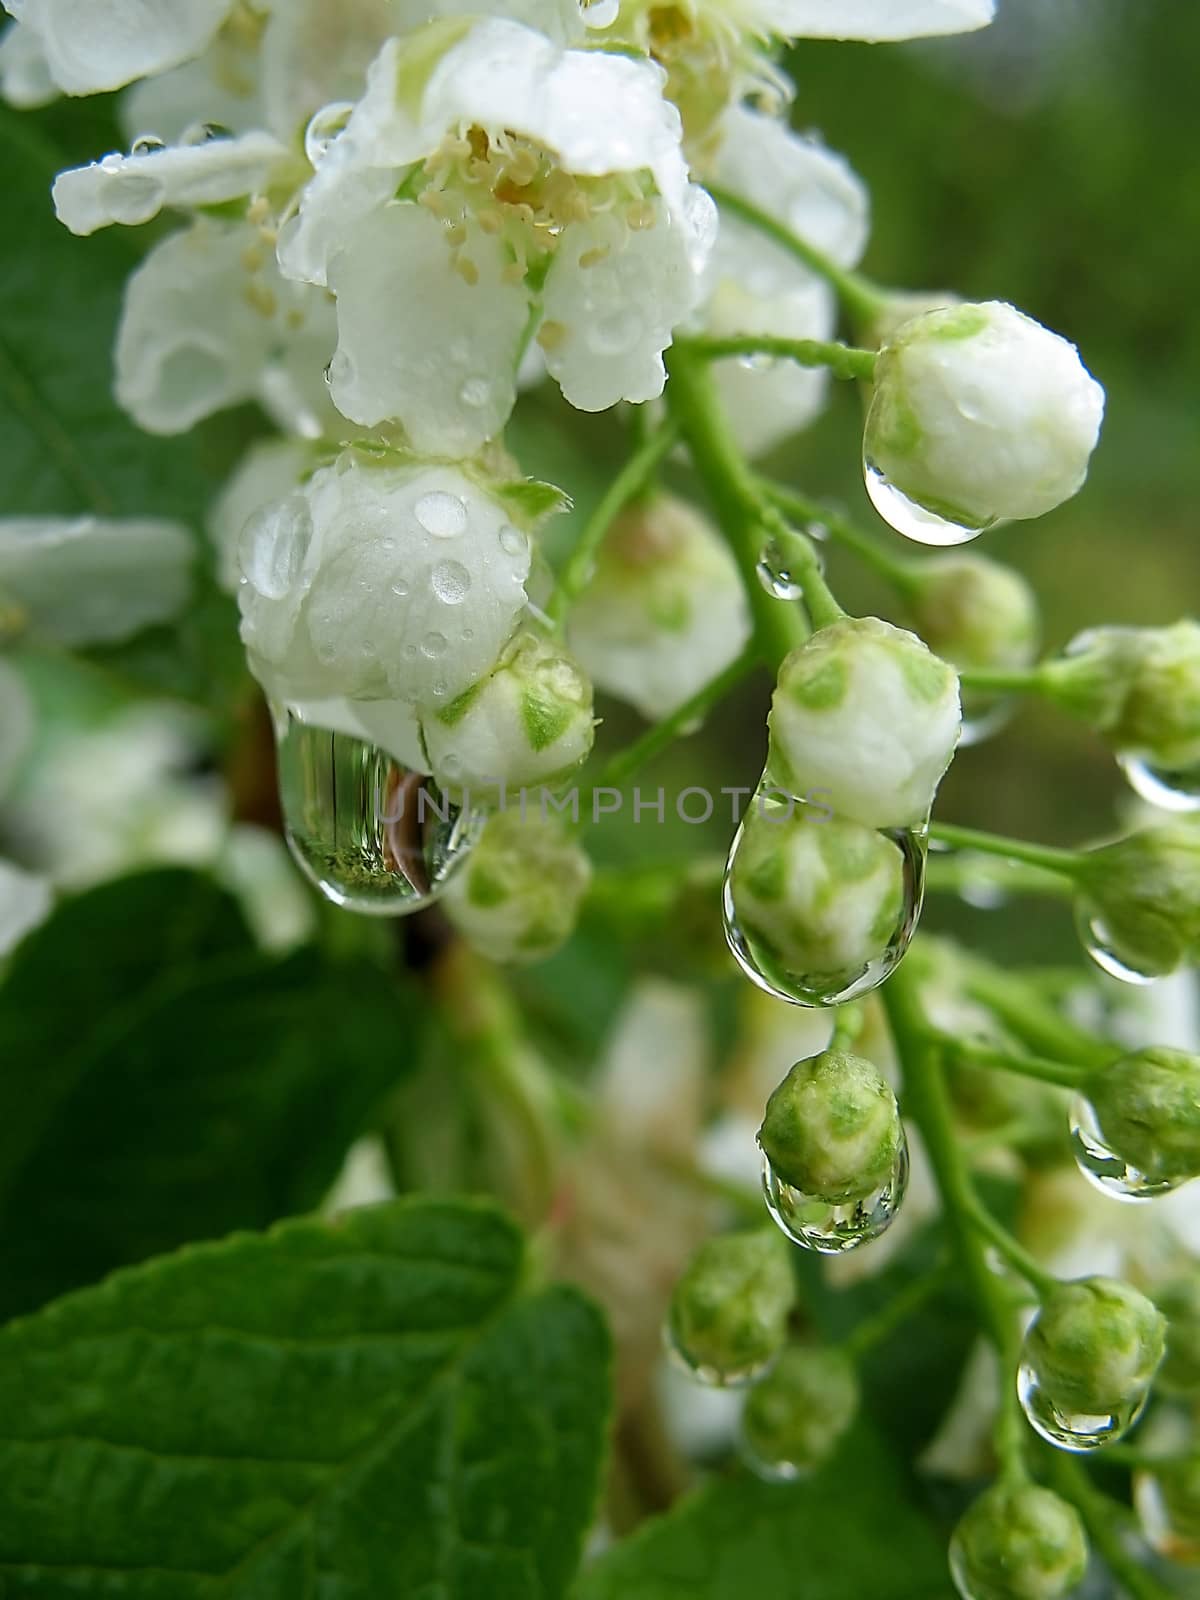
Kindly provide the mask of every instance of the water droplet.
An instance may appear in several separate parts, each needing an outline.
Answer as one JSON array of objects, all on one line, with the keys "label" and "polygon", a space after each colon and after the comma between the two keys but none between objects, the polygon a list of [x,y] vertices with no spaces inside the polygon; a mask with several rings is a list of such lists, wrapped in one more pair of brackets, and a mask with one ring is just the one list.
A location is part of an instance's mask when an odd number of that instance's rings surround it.
[{"label": "water droplet", "polygon": [[1122,753],[1117,759],[1126,779],[1138,795],[1149,803],[1162,809],[1174,812],[1189,812],[1200,810],[1200,766],[1179,770],[1170,770],[1154,766],[1140,757]]},{"label": "water droplet", "polygon": [[471,587],[471,578],[468,569],[457,561],[446,561],[438,564],[431,573],[431,586],[437,598],[447,605],[458,605],[464,600]]},{"label": "water droplet", "polygon": [[1077,902],[1075,915],[1078,934],[1088,954],[1098,967],[1110,976],[1133,985],[1145,985],[1164,975],[1160,970],[1142,970],[1125,958],[1111,936],[1101,916],[1084,897]]},{"label": "water droplet", "polygon": [[318,110],[311,119],[305,131],[304,142],[305,154],[310,164],[316,168],[333,142],[344,129],[354,109],[354,102],[343,101],[332,103]]},{"label": "water droplet", "polygon": [[814,834],[819,827],[832,825],[827,808],[795,800],[789,812],[797,821],[789,822],[784,814],[789,809],[776,790],[760,787],[735,836],[727,863],[723,889],[723,920],[727,943],[744,974],[766,993],[790,1003],[810,1007],[836,1006],[878,987],[903,958],[918,922],[923,901],[927,850],[926,829],[880,830],[899,849],[903,878],[902,897],[894,929],[875,957],[852,967],[829,970],[798,970],[792,959],[757,921],[738,912],[735,867],[755,811],[777,820],[767,825],[812,827]]},{"label": "water droplet", "polygon": [[756,567],[756,574],[765,591],[775,598],[786,601],[794,601],[803,598],[803,585],[793,578],[789,565],[775,540],[771,539],[765,544]]},{"label": "water droplet", "polygon": [[447,640],[445,636],[436,632],[431,632],[422,639],[420,648],[422,653],[430,659],[435,659],[445,653],[447,646]]},{"label": "water droplet", "polygon": [[1072,1099],[1069,1113],[1072,1151],[1080,1171],[1093,1185],[1107,1195],[1125,1201],[1146,1201],[1179,1187],[1182,1181],[1150,1177],[1133,1166],[1109,1147],[1105,1141],[1094,1107],[1084,1095],[1076,1094]]},{"label": "water droplet", "polygon": [[996,519],[977,526],[957,523],[928,510],[911,499],[890,482],[868,458],[864,458],[864,476],[867,493],[877,513],[896,531],[917,543],[934,546],[954,546],[970,541],[995,524]]},{"label": "water droplet", "polygon": [[901,1127],[901,1138],[894,1167],[886,1182],[870,1195],[856,1202],[833,1204],[794,1189],[780,1178],[764,1154],[762,1170],[763,1190],[769,1212],[781,1231],[796,1244],[822,1254],[840,1254],[876,1239],[890,1226],[903,1200],[909,1177],[909,1152],[906,1138]]},{"label": "water droplet", "polygon": [[247,525],[240,549],[240,560],[243,573],[256,590],[269,599],[280,599],[290,591],[298,578],[314,532],[310,510],[304,497],[296,493]]},{"label": "water droplet", "polygon": [[710,1388],[735,1388],[744,1387],[763,1375],[773,1363],[775,1357],[740,1368],[719,1367],[696,1362],[685,1351],[677,1341],[668,1318],[662,1328],[663,1344],[671,1363],[694,1381]]},{"label": "water droplet", "polygon": [[1019,1401],[1030,1425],[1044,1440],[1058,1448],[1077,1453],[1099,1448],[1119,1438],[1131,1428],[1141,1415],[1149,1393],[1148,1388],[1120,1411],[1096,1415],[1066,1412],[1057,1407],[1047,1394],[1035,1366],[1027,1360],[1023,1360],[1017,1373],[1017,1389]]},{"label": "water droplet", "polygon": [[307,725],[293,711],[275,708],[280,797],[288,844],[303,872],[327,898],[341,907],[370,915],[404,915],[435,901],[476,840],[483,823],[482,813],[471,815],[456,809],[427,776],[406,769],[380,748],[351,736]]},{"label": "water droplet", "polygon": [[403,577],[397,577],[391,586],[391,590],[394,595],[400,598],[406,597],[409,593],[409,584]]},{"label": "water droplet", "polygon": [[477,375],[466,378],[458,391],[459,402],[464,406],[473,409],[479,409],[485,406],[491,397],[492,387],[487,378]]},{"label": "water droplet", "polygon": [[156,136],[147,134],[137,137],[132,143],[130,151],[131,157],[137,158],[158,153],[166,149],[165,142]]},{"label": "water droplet", "polygon": [[199,146],[218,139],[232,139],[233,133],[227,126],[214,122],[196,122],[184,130],[178,142],[184,146]]},{"label": "water droplet", "polygon": [[506,525],[500,529],[499,538],[500,547],[505,554],[516,557],[525,553],[528,548],[528,539],[526,535],[512,525]]},{"label": "water droplet", "polygon": [[609,28],[617,19],[619,12],[619,0],[586,0],[584,7],[584,19],[588,28],[597,30]]},{"label": "water droplet", "polygon": [[462,499],[455,495],[442,491],[430,491],[421,496],[414,507],[414,514],[418,523],[426,533],[438,538],[453,538],[462,534],[467,526],[467,509]]}]

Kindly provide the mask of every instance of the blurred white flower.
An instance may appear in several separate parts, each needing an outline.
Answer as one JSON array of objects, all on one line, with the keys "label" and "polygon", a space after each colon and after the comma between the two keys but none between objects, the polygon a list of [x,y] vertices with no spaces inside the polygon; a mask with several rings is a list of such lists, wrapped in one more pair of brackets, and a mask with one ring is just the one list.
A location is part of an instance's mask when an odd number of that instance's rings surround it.
[{"label": "blurred white flower", "polygon": [[234,0],[4,0],[6,10],[38,38],[55,84],[67,94],[84,95],[118,88],[138,78],[165,70],[203,52],[232,8]]},{"label": "blurred white flower", "polygon": [[0,796],[4,795],[11,785],[30,747],[34,729],[34,708],[24,681],[17,671],[0,658]]},{"label": "blurred white flower", "polygon": [[207,529],[216,553],[218,581],[230,592],[236,590],[240,577],[239,550],[242,534],[252,517],[273,502],[282,500],[294,490],[316,463],[312,445],[304,439],[282,437],[258,441],[247,450],[209,511]]},{"label": "blurred white flower", "polygon": [[24,937],[48,917],[53,905],[53,888],[46,878],[25,871],[0,858],[0,960],[7,956]]},{"label": "blurred white flower", "polygon": [[995,0],[734,0],[745,11],[754,14],[763,30],[785,37],[828,38],[880,42],[970,31],[987,25],[995,18]]},{"label": "blurred white flower", "polygon": [[39,37],[34,30],[17,22],[11,22],[0,37],[0,98],[18,109],[32,109],[48,103],[56,98],[59,91],[51,76],[48,62]]}]

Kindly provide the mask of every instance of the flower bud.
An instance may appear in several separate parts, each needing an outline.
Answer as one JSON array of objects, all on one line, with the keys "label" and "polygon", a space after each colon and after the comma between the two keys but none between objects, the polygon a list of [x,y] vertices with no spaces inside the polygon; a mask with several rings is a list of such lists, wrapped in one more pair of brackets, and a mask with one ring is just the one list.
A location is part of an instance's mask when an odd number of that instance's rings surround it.
[{"label": "flower bud", "polygon": [[1178,1183],[1200,1175],[1200,1058],[1183,1051],[1166,1048],[1149,1048],[1124,1056],[1089,1075],[1082,1090],[1091,1106],[1104,1145],[1153,1184]]},{"label": "flower bud", "polygon": [[746,1381],[773,1360],[785,1342],[788,1321],[795,1299],[795,1285],[787,1246],[774,1228],[716,1236],[702,1244],[676,1286],[669,1311],[668,1333],[674,1350],[691,1370],[705,1381],[722,1384]]},{"label": "flower bud", "polygon": [[888,1180],[896,1166],[903,1138],[898,1106],[893,1092],[870,1061],[844,1051],[833,1049],[795,1064],[768,1100],[758,1141],[778,1178],[803,1195],[837,1205],[858,1201],[878,1191]]},{"label": "flower bud", "polygon": [[435,715],[426,717],[421,728],[434,777],[451,792],[466,791],[480,800],[503,795],[503,790],[538,785],[553,786],[581,764],[590,752],[594,737],[591,683],[559,644],[529,631],[518,635],[505,651],[493,672]]},{"label": "flower bud", "polygon": [[568,640],[597,687],[624,699],[653,721],[668,716],[736,658],[750,637],[749,609],[734,559],[706,519],[684,501],[662,494],[627,508],[612,524],[601,549],[593,576],[570,613]]},{"label": "flower bud", "polygon": [[[789,820],[754,804],[747,815],[736,846],[727,887],[729,937],[746,941],[754,963],[778,988],[788,992],[796,979],[816,993],[841,994],[865,975],[874,963],[881,962],[900,936],[907,917],[905,858],[898,845],[883,834],[848,821],[808,819],[802,807]],[[771,978],[774,972],[786,976],[786,982]]]},{"label": "flower bud", "polygon": [[1122,1416],[1140,1404],[1164,1354],[1166,1319],[1149,1299],[1126,1283],[1112,1279],[1097,1277],[1064,1283],[1049,1295],[1027,1330],[1022,1363],[1031,1371],[1045,1399],[1061,1417]]},{"label": "flower bud", "polygon": [[914,635],[874,618],[845,618],[819,630],[786,658],[780,669],[769,721],[771,737],[768,771],[793,796],[819,795],[838,816],[872,827],[897,828],[921,825],[927,819],[938,784],[952,758],[962,726],[957,674]]},{"label": "flower bud", "polygon": [[497,962],[533,962],[546,959],[564,943],[573,930],[591,878],[591,863],[570,829],[557,817],[543,817],[538,809],[530,806],[524,816],[515,808],[491,815],[465,866],[451,880],[441,903],[451,922],[477,950]]},{"label": "flower bud", "polygon": [[1114,965],[1143,977],[1165,976],[1200,952],[1200,820],[1184,819],[1146,829],[1086,853],[1081,859],[1076,881],[1079,895],[1078,912],[1091,946],[1106,966]]},{"label": "flower bud", "polygon": [[750,1466],[763,1476],[773,1480],[794,1479],[820,1466],[833,1452],[857,1415],[860,1399],[858,1379],[852,1360],[840,1349],[790,1345],[768,1374],[751,1388],[741,1419],[741,1442]]},{"label": "flower bud", "polygon": [[992,301],[934,311],[905,322],[879,354],[864,443],[869,485],[881,481],[916,506],[958,528],[981,529],[999,520],[1038,517],[1074,495],[1083,484],[1102,421],[1105,392],[1082,365],[1076,347],[1007,304]]},{"label": "flower bud", "polygon": [[1119,753],[1135,756],[1168,770],[1181,770],[1200,763],[1200,623],[1185,620],[1160,628],[1108,627],[1089,630],[1074,641],[1062,656],[1042,666],[1041,682],[1055,700],[1088,722]]},{"label": "flower bud", "polygon": [[1191,1396],[1200,1393],[1200,1274],[1193,1274],[1173,1280],[1156,1291],[1154,1298],[1159,1310],[1167,1317],[1166,1352],[1157,1380],[1165,1393]]},{"label": "flower bud", "polygon": [[961,669],[1016,669],[1032,663],[1038,649],[1039,615],[1035,593],[1024,577],[1012,569],[987,558],[963,552],[934,557],[915,567],[907,602],[915,629],[935,653]]},{"label": "flower bud", "polygon": [[999,1482],[976,1499],[960,1521],[952,1537],[950,1552],[951,1573],[963,1600],[1060,1600],[1080,1583],[1087,1567],[1088,1547],[1080,1518],[1074,1507],[1050,1490],[1025,1482]]}]

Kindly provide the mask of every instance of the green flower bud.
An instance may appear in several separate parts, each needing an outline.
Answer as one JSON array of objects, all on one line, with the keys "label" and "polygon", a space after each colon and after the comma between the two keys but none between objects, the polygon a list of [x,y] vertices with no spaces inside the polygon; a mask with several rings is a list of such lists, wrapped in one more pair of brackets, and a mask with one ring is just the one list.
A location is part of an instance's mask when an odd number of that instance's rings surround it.
[{"label": "green flower bud", "polygon": [[1091,942],[1128,969],[1145,977],[1164,976],[1200,954],[1200,819],[1182,819],[1141,831],[1087,853],[1082,859],[1077,879],[1080,919],[1089,925]]},{"label": "green flower bud", "polygon": [[[746,817],[730,873],[729,894],[735,925],[747,942],[756,967],[766,974],[792,975],[815,993],[842,992],[884,957],[901,932],[907,908],[905,860],[899,846],[886,836],[855,823],[808,815],[799,807],[790,819],[754,803]],[[785,975],[775,986],[789,991],[791,984]]]},{"label": "green flower bud", "polygon": [[956,553],[928,559],[915,568],[907,603],[916,630],[935,653],[960,668],[1013,669],[1024,667],[1035,659],[1039,636],[1039,615],[1036,597],[1027,580],[1014,570],[980,555]]},{"label": "green flower bud", "polygon": [[1167,1319],[1166,1353],[1156,1381],[1166,1393],[1184,1395],[1200,1394],[1200,1274],[1194,1273],[1167,1283],[1154,1294],[1155,1302]]},{"label": "green flower bud", "polygon": [[795,1065],[769,1098],[757,1140],[779,1179],[804,1195],[836,1206],[865,1199],[884,1185],[895,1169],[901,1146],[902,1129],[895,1095],[871,1062],[848,1052],[832,1049]]},{"label": "green flower bud", "polygon": [[700,1379],[715,1384],[746,1382],[773,1360],[785,1343],[788,1319],[795,1301],[795,1285],[788,1249],[781,1235],[773,1228],[712,1237],[699,1248],[676,1286],[669,1311],[668,1333],[673,1349]]},{"label": "green flower bud", "polygon": [[852,1360],[840,1349],[790,1345],[768,1374],[751,1389],[742,1415],[741,1442],[750,1465],[767,1478],[792,1479],[818,1467],[832,1453],[856,1417],[860,1402],[858,1378]]},{"label": "green flower bud", "polygon": [[594,736],[591,683],[561,645],[528,631],[511,640],[495,670],[438,713],[423,720],[422,733],[432,769],[440,785],[454,796],[466,790],[478,801],[488,801],[507,789],[557,784],[569,775],[590,753]]},{"label": "green flower bud", "polygon": [[1148,1298],[1123,1281],[1097,1277],[1061,1284],[1045,1301],[1026,1333],[1023,1357],[1045,1398],[1062,1416],[1118,1416],[1140,1403],[1164,1354],[1166,1319]]},{"label": "green flower bud", "polygon": [[1090,1074],[1082,1089],[1092,1107],[1103,1143],[1116,1155],[1152,1182],[1179,1183],[1200,1174],[1200,1058],[1183,1051],[1152,1047],[1128,1055]]},{"label": "green flower bud", "polygon": [[786,658],[780,669],[769,720],[771,739],[768,769],[774,779],[793,795],[820,793],[837,816],[873,827],[897,828],[922,824],[928,816],[937,787],[952,758],[962,728],[957,674],[913,634],[874,618],[846,618],[822,628]]},{"label": "green flower bud", "polygon": [[1118,752],[1140,758],[1166,770],[1182,770],[1200,764],[1200,623],[1184,619],[1174,625],[1156,628],[1108,627],[1090,630],[1074,641],[1063,656],[1045,664],[1041,672],[1042,684],[1057,702],[1088,722]]},{"label": "green flower bud", "polygon": [[556,816],[544,816],[531,804],[523,817],[516,807],[490,816],[464,867],[450,880],[441,903],[453,925],[483,954],[497,962],[536,962],[553,954],[571,935],[591,879],[591,863],[572,831]]},{"label": "green flower bud", "polygon": [[1087,1567],[1088,1549],[1081,1521],[1073,1506],[1049,1490],[1027,1482],[996,1483],[972,1504],[953,1533],[950,1550],[951,1573],[964,1600],[1060,1600],[1080,1583]]}]

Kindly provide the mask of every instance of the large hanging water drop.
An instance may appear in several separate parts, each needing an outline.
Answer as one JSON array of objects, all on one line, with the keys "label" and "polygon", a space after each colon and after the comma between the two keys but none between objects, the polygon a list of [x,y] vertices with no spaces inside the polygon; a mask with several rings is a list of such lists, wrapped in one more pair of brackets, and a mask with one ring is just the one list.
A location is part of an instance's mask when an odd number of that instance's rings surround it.
[{"label": "large hanging water drop", "polygon": [[822,1254],[842,1254],[880,1237],[892,1223],[902,1203],[908,1183],[910,1163],[907,1139],[901,1126],[895,1162],[889,1175],[874,1192],[858,1200],[838,1205],[801,1192],[782,1180],[764,1154],[762,1173],[763,1189],[768,1211],[782,1232],[796,1244]]},{"label": "large hanging water drop", "polygon": [[1029,1424],[1044,1440],[1058,1448],[1075,1453],[1081,1453],[1102,1447],[1118,1439],[1132,1427],[1144,1410],[1149,1392],[1148,1387],[1117,1410],[1095,1414],[1065,1411],[1049,1396],[1034,1363],[1024,1358],[1019,1367],[1017,1377],[1018,1398]]},{"label": "large hanging water drop", "polygon": [[793,1004],[814,1007],[839,1005],[879,986],[902,959],[917,925],[923,900],[927,842],[924,828],[879,831],[832,816],[827,806],[798,800],[768,786],[761,786],[735,836],[727,862],[723,888],[723,922],[728,945],[745,975],[768,994]]},{"label": "large hanging water drop", "polygon": [[1160,809],[1178,813],[1192,812],[1200,809],[1200,765],[1183,770],[1170,770],[1158,767],[1135,755],[1122,754],[1117,757],[1123,773],[1130,785],[1141,798]]},{"label": "large hanging water drop", "polygon": [[329,900],[347,909],[371,915],[405,915],[435,902],[469,851],[482,826],[483,816],[456,808],[427,775],[409,770],[380,748],[361,739],[305,723],[293,710],[275,709],[279,789],[288,845],[303,872]]},{"label": "large hanging water drop", "polygon": [[722,1366],[695,1360],[678,1340],[669,1319],[663,1323],[662,1335],[664,1348],[672,1364],[694,1382],[710,1388],[744,1388],[759,1378],[772,1366],[775,1356],[738,1366]]},{"label": "large hanging water drop", "polygon": [[995,520],[979,525],[955,522],[924,507],[900,491],[872,461],[869,455],[864,454],[863,466],[866,491],[877,513],[896,531],[913,541],[924,545],[943,547],[956,546],[973,540],[995,524]]},{"label": "large hanging water drop", "polygon": [[1070,1110],[1071,1145],[1075,1160],[1083,1175],[1097,1188],[1110,1197],[1133,1202],[1146,1201],[1179,1187],[1186,1179],[1170,1179],[1156,1178],[1140,1171],[1113,1150],[1104,1139],[1094,1107],[1085,1095],[1077,1094],[1072,1099]]},{"label": "large hanging water drop", "polygon": [[1140,968],[1123,953],[1118,943],[1111,935],[1102,916],[1086,899],[1082,898],[1077,903],[1075,917],[1078,935],[1088,955],[1099,968],[1111,977],[1133,985],[1145,985],[1164,975],[1160,969]]}]

